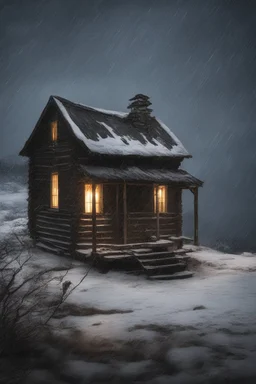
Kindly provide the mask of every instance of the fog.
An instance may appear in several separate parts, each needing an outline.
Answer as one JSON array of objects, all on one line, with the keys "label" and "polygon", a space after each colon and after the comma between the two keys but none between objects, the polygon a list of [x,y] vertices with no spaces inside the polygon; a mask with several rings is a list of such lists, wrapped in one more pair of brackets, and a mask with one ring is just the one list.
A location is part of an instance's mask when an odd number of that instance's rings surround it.
[{"label": "fog", "polygon": [[[111,109],[125,111],[130,97],[137,93],[145,93],[151,97],[153,113],[164,121],[176,134],[193,157],[182,164],[184,168],[206,183],[199,193],[200,213],[200,238],[202,243],[212,245],[223,243],[235,251],[256,250],[256,232],[254,224],[256,215],[256,168],[255,153],[256,133],[255,129],[256,111],[255,107],[256,10],[255,1],[189,0],[185,1],[167,0],[74,0],[0,0],[0,82],[1,134],[0,147],[1,157],[17,153],[31,132],[50,95],[54,94],[89,105]],[[184,195],[185,232],[191,232],[192,196]]]}]

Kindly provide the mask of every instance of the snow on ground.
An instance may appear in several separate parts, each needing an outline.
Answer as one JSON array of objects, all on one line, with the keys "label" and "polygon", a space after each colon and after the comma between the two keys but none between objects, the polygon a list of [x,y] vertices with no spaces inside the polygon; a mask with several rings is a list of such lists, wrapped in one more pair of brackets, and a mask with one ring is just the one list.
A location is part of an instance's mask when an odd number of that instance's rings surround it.
[{"label": "snow on ground", "polygon": [[[207,324],[208,330],[214,331],[219,327],[233,327],[237,329],[251,326],[256,328],[256,278],[256,256],[248,258],[243,256],[229,255],[232,257],[245,260],[245,269],[240,262],[240,270],[235,273],[232,267],[223,269],[225,273],[213,275],[212,271],[207,275],[206,270],[203,275],[196,272],[194,277],[187,280],[165,281],[153,281],[145,279],[144,275],[137,276],[113,271],[104,275],[92,269],[84,281],[67,301],[80,305],[90,305],[104,309],[113,309],[132,310],[132,313],[100,316],[102,325],[91,329],[91,334],[118,338],[131,337],[130,327],[152,323],[162,325],[170,324],[174,325],[197,326],[202,325],[203,330]],[[67,259],[59,261],[58,257],[36,250],[34,264],[46,267],[67,263]],[[66,278],[76,284],[88,268],[83,264],[76,262],[74,268],[70,270]],[[95,317],[82,318],[74,317],[69,317],[64,320],[75,325],[79,328],[85,330],[95,322]],[[209,261],[211,251],[198,251],[194,257],[203,258],[205,253]],[[211,266],[219,267],[219,260],[211,258]],[[242,324],[245,317],[247,319],[246,324]],[[216,255],[214,250],[211,255]],[[198,311],[193,309],[199,307]],[[255,271],[250,273],[245,271]],[[53,291],[56,286],[52,286]]]},{"label": "snow on ground", "polygon": [[[95,314],[77,315],[66,313],[64,317],[52,320],[52,326],[61,333],[68,334],[74,330],[80,330],[86,337],[85,347],[90,339],[93,347],[100,340],[120,346],[133,345],[134,358],[130,356],[126,360],[123,354],[120,361],[108,354],[104,361],[91,361],[90,357],[72,357],[63,370],[67,383],[76,379],[76,383],[97,382],[111,382],[111,375],[120,379],[124,378],[130,382],[145,381],[150,384],[167,383],[191,384],[196,383],[224,383],[224,378],[230,382],[256,382],[256,255],[247,253],[239,255],[221,253],[204,247],[194,247],[191,266],[194,270],[194,277],[186,280],[166,281],[155,281],[147,280],[144,275],[136,276],[122,272],[112,271],[104,275],[91,268],[87,277],[67,299],[67,304],[80,308],[88,307],[96,309]],[[10,195],[8,189],[14,190],[10,185],[6,192],[0,191],[3,210],[1,212],[1,232],[6,235],[8,223],[12,230],[20,219],[19,230],[24,227],[25,216],[18,218],[25,212],[26,192],[22,187]],[[70,267],[71,260],[35,249],[27,270],[35,270],[56,267]],[[72,262],[72,267],[64,278],[71,281],[73,286],[82,278],[88,269],[88,265],[78,262]],[[49,298],[61,290],[61,285],[55,279],[49,286]],[[105,310],[116,310],[116,313],[97,313],[97,309]],[[55,272],[57,276],[64,272]],[[138,357],[139,352],[143,357]]]},{"label": "snow on ground", "polygon": [[[61,319],[55,319],[51,324],[67,333],[71,329],[81,330],[90,340],[107,340],[121,344],[132,342],[142,341],[145,346],[144,358],[137,367],[130,362],[122,363],[122,368],[114,368],[120,373],[130,372],[131,377],[140,377],[144,368],[153,372],[156,362],[151,359],[155,345],[160,345],[166,364],[172,372],[172,383],[206,383],[224,376],[228,378],[240,377],[249,381],[252,377],[256,378],[256,369],[255,365],[256,349],[256,255],[228,255],[204,248],[199,248],[194,254],[196,259],[202,261],[203,271],[196,267],[194,277],[186,280],[166,281],[149,281],[143,275],[137,276],[113,271],[104,275],[92,269],[86,278],[67,300],[67,303],[76,305],[81,308],[88,306],[108,310],[131,310],[131,313],[100,314],[91,316],[67,316]],[[52,267],[67,264],[69,260],[39,251],[36,251],[32,262],[34,266]],[[65,278],[75,284],[81,279],[88,267],[76,261]],[[171,376],[158,374],[149,383],[168,383]],[[59,289],[58,283],[52,282],[50,290],[53,294]],[[72,363],[69,368],[81,364],[86,371],[88,362]],[[85,377],[92,374],[92,365]],[[95,365],[95,372],[99,370]]]},{"label": "snow on ground", "polygon": [[[232,271],[256,271],[255,258],[256,260],[256,254],[245,252],[240,255],[224,253],[202,246],[197,248],[196,247],[192,247],[194,249],[193,256],[195,259],[202,263],[203,266],[208,267],[213,267],[215,275],[218,272],[215,270],[223,271],[224,273],[227,271],[231,272]],[[192,248],[189,246],[184,246],[187,248]],[[210,268],[208,268],[209,273]]]},{"label": "snow on ground", "polygon": [[27,191],[26,187],[19,184],[15,182],[10,182],[6,183],[2,183],[0,191],[0,240],[5,237],[14,232],[19,233],[23,232],[26,228],[27,218]]}]

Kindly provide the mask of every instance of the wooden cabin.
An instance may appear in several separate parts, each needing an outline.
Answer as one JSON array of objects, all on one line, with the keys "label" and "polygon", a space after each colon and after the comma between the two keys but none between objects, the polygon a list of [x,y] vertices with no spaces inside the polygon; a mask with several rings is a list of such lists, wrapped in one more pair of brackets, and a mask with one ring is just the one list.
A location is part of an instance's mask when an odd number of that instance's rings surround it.
[{"label": "wooden cabin", "polygon": [[120,244],[138,244],[172,238],[182,239],[182,189],[189,189],[194,195],[194,242],[198,245],[198,187],[203,186],[201,181],[180,168],[182,161],[191,157],[182,144],[166,125],[152,115],[151,102],[147,96],[140,94],[130,99],[129,112],[123,113],[94,108],[72,102],[57,96],[51,96],[34,129],[20,153],[29,158],[28,216],[29,233],[36,243],[50,250],[55,250],[68,254],[73,254],[80,250],[91,248],[95,252],[100,248]]}]

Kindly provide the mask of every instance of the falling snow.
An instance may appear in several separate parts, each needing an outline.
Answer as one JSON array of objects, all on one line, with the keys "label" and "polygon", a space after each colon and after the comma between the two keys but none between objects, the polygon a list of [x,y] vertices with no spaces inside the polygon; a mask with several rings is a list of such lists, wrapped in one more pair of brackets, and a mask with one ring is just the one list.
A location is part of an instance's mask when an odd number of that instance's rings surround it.
[{"label": "falling snow", "polygon": [[[249,279],[246,271],[237,271],[235,253],[256,251],[255,221],[256,213],[256,139],[255,120],[256,78],[255,67],[256,4],[252,1],[222,1],[204,0],[192,1],[178,0],[118,1],[114,0],[38,1],[1,0],[0,12],[1,37],[0,42],[0,100],[1,116],[0,157],[10,160],[10,155],[16,156],[31,132],[50,95],[57,94],[71,100],[78,100],[87,105],[101,106],[107,110],[126,110],[129,98],[140,92],[150,95],[153,105],[153,114],[160,117],[173,130],[194,158],[186,161],[186,170],[205,182],[199,196],[200,237],[201,243],[232,253],[230,261],[220,260],[215,272],[225,264],[229,265],[229,277],[221,275],[207,279],[198,280],[198,284],[187,283],[186,295],[180,290],[187,306],[179,309],[176,296],[172,314],[179,321],[185,321],[190,299],[197,305],[195,298],[209,299],[210,305],[199,316],[196,324],[197,340],[203,340],[203,350],[194,345],[186,348],[186,352],[181,354],[180,343],[196,336],[190,334],[179,340],[176,350],[166,352],[166,361],[172,361],[189,372],[196,372],[198,383],[206,383],[206,378],[196,367],[201,367],[203,359],[206,372],[213,360],[226,375],[239,379],[242,371],[255,376],[255,334],[247,334],[255,325],[252,310],[255,285],[252,274]],[[0,196],[0,216],[2,235],[22,230],[26,221],[26,189],[13,183],[3,187],[2,176],[6,169],[0,158],[1,191]],[[123,291],[119,292],[111,279],[91,276],[92,286],[88,298],[101,302],[99,282],[107,281],[110,298],[114,301],[113,291],[120,295],[127,291],[135,301],[147,296],[142,286],[142,294],[136,287],[137,283],[120,279]],[[188,235],[193,222],[192,200],[188,192],[183,195],[184,230]],[[157,320],[159,307],[167,311],[165,298],[170,299],[159,288],[148,291],[153,295],[153,318]],[[122,372],[130,372],[130,383],[134,373],[149,369],[146,361],[140,365],[118,365],[116,369]],[[66,369],[90,373],[95,369],[89,363],[82,365],[74,360]],[[224,357],[228,357],[223,363],[208,350],[215,341]],[[172,383],[191,383],[190,373],[180,372]],[[246,333],[242,336],[238,328],[230,335],[229,330],[235,321],[245,324],[248,318],[250,323],[241,330]],[[150,313],[151,300],[147,297],[145,314]],[[119,331],[106,321],[100,329],[104,330],[107,323],[113,332]],[[96,368],[105,375],[104,367],[99,362]],[[199,336],[202,323],[207,326],[204,330],[206,334]],[[169,378],[163,376],[160,383],[168,383]],[[244,254],[244,264],[251,263]],[[212,307],[217,310],[211,319]],[[197,318],[190,312],[192,322]],[[135,316],[143,315],[138,309]],[[232,312],[230,318],[228,311],[230,305]],[[117,319],[115,325],[124,324]],[[180,291],[177,285],[173,291]]]}]

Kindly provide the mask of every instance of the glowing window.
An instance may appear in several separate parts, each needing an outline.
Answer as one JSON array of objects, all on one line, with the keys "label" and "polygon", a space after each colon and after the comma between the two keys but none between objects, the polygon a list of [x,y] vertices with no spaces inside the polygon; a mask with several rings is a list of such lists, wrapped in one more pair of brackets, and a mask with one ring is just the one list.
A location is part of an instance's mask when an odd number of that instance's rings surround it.
[{"label": "glowing window", "polygon": [[58,132],[58,128],[57,121],[52,121],[51,124],[51,133],[52,141],[55,142],[57,141]]},{"label": "glowing window", "polygon": [[51,176],[51,208],[58,208],[59,206],[59,194],[58,177],[58,173],[52,173]]},{"label": "glowing window", "polygon": [[154,212],[156,212],[156,198],[158,198],[158,205],[159,213],[166,213],[167,211],[167,186],[162,185],[158,187],[158,197],[157,194],[157,189],[155,186],[154,191]]},{"label": "glowing window", "polygon": [[[96,213],[102,213],[103,209],[103,189],[101,184],[97,184],[96,187],[95,191],[96,209]],[[92,213],[92,184],[85,184],[85,213]]]}]

